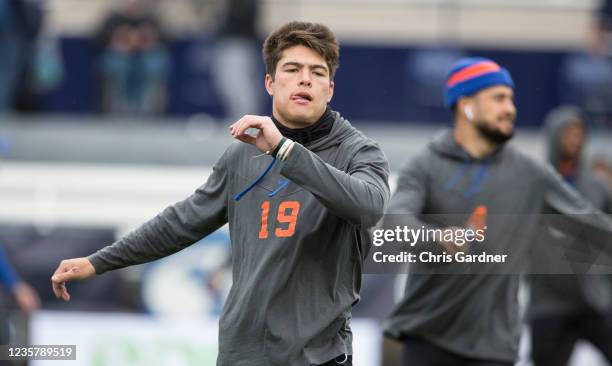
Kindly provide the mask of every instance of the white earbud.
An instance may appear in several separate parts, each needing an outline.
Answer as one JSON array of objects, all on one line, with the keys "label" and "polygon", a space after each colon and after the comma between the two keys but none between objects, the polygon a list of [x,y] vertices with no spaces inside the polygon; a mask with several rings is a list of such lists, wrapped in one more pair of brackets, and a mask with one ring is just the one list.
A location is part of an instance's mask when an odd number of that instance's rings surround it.
[{"label": "white earbud", "polygon": [[467,119],[471,121],[474,119],[474,115],[472,110],[470,106],[468,105],[467,104],[464,108],[464,112],[466,116]]}]

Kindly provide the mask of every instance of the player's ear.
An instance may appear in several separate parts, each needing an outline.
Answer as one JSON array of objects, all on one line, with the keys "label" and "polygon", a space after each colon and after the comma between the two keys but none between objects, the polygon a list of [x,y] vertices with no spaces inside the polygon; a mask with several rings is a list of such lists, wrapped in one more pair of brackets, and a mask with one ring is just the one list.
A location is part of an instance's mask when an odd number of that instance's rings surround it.
[{"label": "player's ear", "polygon": [[333,80],[331,80],[330,83],[329,91],[329,95],[327,101],[327,103],[330,103],[333,97],[334,91],[334,87],[335,85]]},{"label": "player's ear", "polygon": [[474,113],[471,105],[470,104],[466,104],[463,109],[465,115],[468,120],[471,121],[474,119]]},{"label": "player's ear", "polygon": [[474,113],[471,101],[466,97],[462,97],[457,101],[456,110],[458,114],[462,114],[468,121],[472,121],[474,117]]},{"label": "player's ear", "polygon": [[266,90],[270,96],[273,96],[273,90],[272,85],[273,87],[274,80],[273,76],[269,74],[266,74],[264,83],[265,85]]}]

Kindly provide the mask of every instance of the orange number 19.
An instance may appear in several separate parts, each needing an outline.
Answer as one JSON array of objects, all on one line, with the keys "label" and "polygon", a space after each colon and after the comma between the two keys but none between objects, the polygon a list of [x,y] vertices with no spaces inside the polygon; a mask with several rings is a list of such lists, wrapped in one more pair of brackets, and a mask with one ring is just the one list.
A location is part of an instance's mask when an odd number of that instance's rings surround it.
[{"label": "orange number 19", "polygon": [[[290,237],[294,235],[296,226],[297,218],[300,206],[299,201],[283,201],[279,206],[277,217],[277,222],[284,224],[288,224],[286,228],[276,228],[275,233],[276,237]],[[259,239],[264,239],[268,238],[268,219],[270,208],[270,201],[264,201],[261,206],[262,213],[261,226],[259,234]]]}]

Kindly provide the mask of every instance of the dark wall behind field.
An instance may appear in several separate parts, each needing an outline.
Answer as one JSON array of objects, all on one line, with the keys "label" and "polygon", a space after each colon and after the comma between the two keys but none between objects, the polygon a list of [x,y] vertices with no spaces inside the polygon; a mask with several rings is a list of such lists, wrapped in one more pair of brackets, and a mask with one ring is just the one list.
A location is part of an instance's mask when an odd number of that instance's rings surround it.
[{"label": "dark wall behind field", "polygon": [[[519,112],[519,125],[528,126],[539,125],[546,111],[559,103],[559,67],[566,53],[562,51],[504,50],[480,50],[476,49],[456,50],[415,47],[393,47],[343,44],[341,52],[341,66],[336,76],[336,88],[332,106],[353,121],[415,122],[424,123],[447,123],[451,115],[441,107],[443,79],[448,63],[462,55],[478,55],[494,59],[511,71],[516,85],[516,101]],[[211,82],[210,63],[214,49],[210,40],[180,39],[172,42],[170,46],[173,64],[170,86],[170,97],[167,115],[172,116],[188,116],[195,113],[205,113],[215,117],[222,117],[223,109]],[[39,97],[38,102],[43,110],[66,113],[91,113],[97,111],[95,67],[95,50],[91,42],[84,38],[62,38],[61,43],[65,73],[64,81],[58,88]],[[267,98],[263,98],[262,111],[271,110]],[[262,86],[261,93],[266,94]]]}]

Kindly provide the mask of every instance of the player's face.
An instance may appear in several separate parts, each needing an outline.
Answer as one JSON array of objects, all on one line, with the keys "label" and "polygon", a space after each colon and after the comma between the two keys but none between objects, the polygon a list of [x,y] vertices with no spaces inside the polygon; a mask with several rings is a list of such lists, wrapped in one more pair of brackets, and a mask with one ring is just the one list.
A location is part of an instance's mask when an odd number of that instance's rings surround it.
[{"label": "player's face", "polygon": [[585,132],[581,122],[576,120],[565,128],[561,136],[560,143],[560,152],[563,157],[569,159],[574,159],[578,158],[582,150],[584,144],[585,136]]},{"label": "player's face", "polygon": [[516,116],[516,108],[514,104],[514,97],[513,90],[509,87],[500,85],[484,89],[478,93],[473,97],[474,105],[474,119],[475,127],[480,131],[483,136],[496,143],[502,143],[512,138],[514,131],[514,124]]},{"label": "player's face", "polygon": [[268,92],[273,98],[273,115],[290,128],[299,128],[313,124],[322,116],[333,95],[334,85],[330,78],[330,71],[323,57],[313,50],[301,45],[285,49],[276,67],[275,76],[266,75],[265,85]]}]

